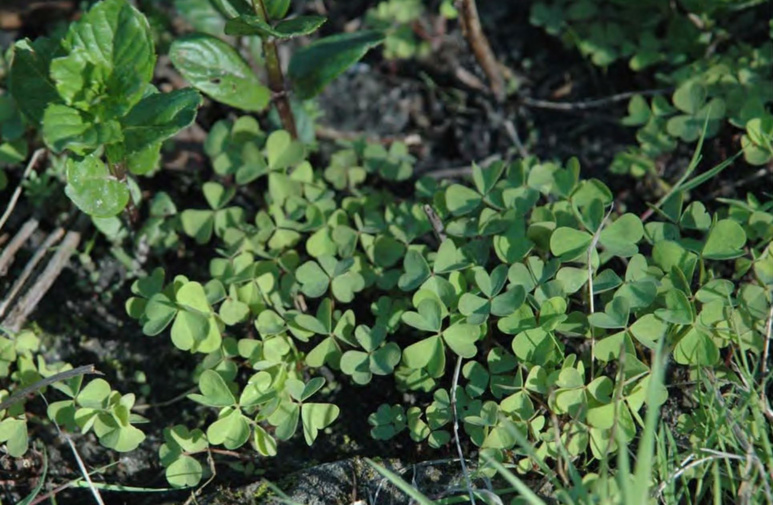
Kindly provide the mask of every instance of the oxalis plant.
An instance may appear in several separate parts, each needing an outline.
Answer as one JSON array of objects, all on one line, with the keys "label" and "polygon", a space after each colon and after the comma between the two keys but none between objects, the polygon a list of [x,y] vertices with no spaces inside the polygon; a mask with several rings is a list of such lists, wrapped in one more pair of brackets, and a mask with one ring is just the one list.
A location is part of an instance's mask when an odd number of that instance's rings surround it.
[{"label": "oxalis plant", "polygon": [[[280,442],[300,431],[309,445],[339,417],[342,407],[324,401],[326,385],[318,370],[325,367],[341,379],[367,388],[375,376],[390,376],[397,390],[419,392],[417,404],[384,404],[368,417],[373,438],[386,440],[406,431],[415,442],[439,449],[451,443],[455,416],[460,424],[460,436],[477,446],[484,460],[507,461],[523,472],[563,455],[587,461],[602,459],[636,437],[651,376],[651,352],[660,344],[678,365],[696,369],[718,365],[724,348],[757,356],[762,352],[773,283],[773,216],[768,202],[731,202],[712,213],[699,202],[688,202],[686,191],[702,182],[699,178],[656,206],[653,220],[614,211],[612,193],[599,179],[581,180],[576,159],[562,165],[529,159],[472,168],[472,183],[439,182],[425,177],[416,180],[412,191],[395,192],[377,165],[369,164],[361,143],[339,152],[327,167],[314,168],[284,131],[251,140],[268,163],[252,184],[262,184],[264,205],[253,215],[228,204],[235,191],[214,180],[203,186],[211,210],[185,210],[199,216],[184,231],[200,243],[217,243],[207,278],[195,280],[179,275],[168,281],[162,268],[134,284],[127,309],[149,337],[168,332],[175,347],[202,357],[194,376],[200,391],[188,397],[203,407],[201,425],[168,428],[161,456],[172,486],[193,486],[204,474],[201,460],[208,447],[220,445],[232,450],[248,445],[265,457],[277,454]],[[652,405],[665,402],[669,391],[658,382]],[[219,128],[213,130],[207,143],[213,146],[227,137]],[[516,442],[520,436],[533,445],[527,452]]]}]

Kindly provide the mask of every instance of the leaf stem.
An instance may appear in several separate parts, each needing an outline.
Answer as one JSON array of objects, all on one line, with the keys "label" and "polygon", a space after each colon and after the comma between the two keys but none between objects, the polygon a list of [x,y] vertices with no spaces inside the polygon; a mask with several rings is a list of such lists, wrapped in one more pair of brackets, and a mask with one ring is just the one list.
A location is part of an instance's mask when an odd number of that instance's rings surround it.
[{"label": "leaf stem", "polygon": [[[293,113],[285,86],[285,82],[278,53],[276,41],[270,37],[264,36],[262,39],[262,45],[266,64],[269,86],[272,92],[273,101],[281,120],[283,128],[288,131],[294,139],[298,138],[297,130]],[[253,0],[253,6],[257,16],[263,19],[266,23],[270,23],[268,12],[266,8],[264,0]]]}]

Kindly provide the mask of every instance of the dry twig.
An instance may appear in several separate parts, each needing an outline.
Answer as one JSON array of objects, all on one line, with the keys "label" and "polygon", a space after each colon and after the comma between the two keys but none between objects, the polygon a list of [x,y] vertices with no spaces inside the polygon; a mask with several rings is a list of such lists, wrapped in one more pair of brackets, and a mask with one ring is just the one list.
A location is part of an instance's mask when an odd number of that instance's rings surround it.
[{"label": "dry twig", "polygon": [[481,25],[475,0],[457,0],[456,4],[463,33],[474,53],[477,61],[487,76],[492,93],[500,103],[504,101],[506,97],[505,83],[499,65]]}]

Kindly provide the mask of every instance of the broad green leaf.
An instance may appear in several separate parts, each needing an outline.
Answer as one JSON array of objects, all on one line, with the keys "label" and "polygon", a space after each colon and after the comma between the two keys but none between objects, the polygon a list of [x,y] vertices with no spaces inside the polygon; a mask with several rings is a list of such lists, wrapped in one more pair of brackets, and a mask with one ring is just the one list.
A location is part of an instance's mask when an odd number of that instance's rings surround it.
[{"label": "broad green leaf", "polygon": [[[121,117],[139,101],[152,77],[155,64],[154,47],[150,27],[145,16],[125,0],[106,0],[96,4],[79,20],[70,26],[64,43],[70,50],[69,54],[53,61],[51,70],[54,80],[61,76],[61,81],[57,83],[60,93],[66,101],[84,110],[88,110],[102,120]],[[76,95],[83,95],[84,87],[99,86],[101,93],[92,97],[92,103],[76,104]],[[69,68],[62,76],[57,73],[58,62]],[[72,69],[78,69],[80,75],[73,74]]]},{"label": "broad green leaf", "polygon": [[446,273],[462,269],[466,267],[468,263],[464,256],[463,252],[458,248],[456,246],[452,240],[444,240],[438,250],[433,267],[434,273]]},{"label": "broad green leaf", "polygon": [[112,121],[99,122],[90,114],[65,105],[53,104],[45,109],[42,121],[42,131],[45,142],[54,152],[61,152],[68,149],[79,155],[88,154],[101,145],[116,142],[121,140],[120,126],[117,121]]},{"label": "broad green leaf", "polygon": [[634,322],[630,328],[631,334],[642,344],[651,349],[655,349],[659,341],[666,336],[668,329],[668,324],[660,320],[653,314],[646,314]]},{"label": "broad green leaf", "polygon": [[222,444],[225,448],[231,450],[239,448],[247,442],[251,433],[250,425],[247,419],[239,409],[234,409],[229,412],[210,425],[207,430],[207,437],[210,443],[216,445]]},{"label": "broad green leaf", "polygon": [[685,294],[680,290],[673,288],[666,292],[664,299],[666,307],[655,311],[655,315],[663,321],[679,324],[687,325],[693,323],[695,317],[694,308],[692,304]]},{"label": "broad green leaf", "polygon": [[33,122],[38,124],[42,122],[44,112],[47,106],[54,103],[62,103],[61,99],[53,81],[49,77],[49,70],[51,59],[61,51],[59,40],[53,40],[42,37],[31,42],[27,39],[16,42],[14,46],[14,54],[7,83],[9,90],[22,113]]},{"label": "broad green leaf", "polygon": [[213,211],[209,210],[186,209],[180,215],[180,219],[183,230],[187,235],[194,238],[198,244],[203,244],[208,243],[211,239],[214,228],[215,217]]},{"label": "broad green leaf", "polygon": [[224,33],[225,21],[222,14],[217,10],[210,0],[174,0],[174,8],[193,27],[195,31],[201,32],[216,36],[220,36]]},{"label": "broad green leaf", "polygon": [[385,35],[376,31],[361,30],[353,33],[346,33],[323,38],[294,53],[288,68],[288,75],[294,86],[297,96],[302,99],[308,99],[320,93],[326,85],[363,57],[368,50],[382,43]]},{"label": "broad green leaf", "polygon": [[589,233],[572,228],[566,227],[562,227],[555,230],[550,239],[550,249],[553,255],[560,257],[562,261],[572,260],[584,254],[586,254],[593,238]]},{"label": "broad green leaf", "polygon": [[479,336],[479,329],[476,325],[461,323],[457,323],[446,329],[443,333],[443,338],[448,346],[459,356],[465,358],[473,358],[477,353],[477,348],[475,344]]},{"label": "broad green leaf", "polygon": [[190,456],[182,454],[172,463],[166,467],[165,472],[166,479],[172,487],[179,488],[183,488],[195,486],[200,482],[203,472],[202,466],[197,460]]},{"label": "broad green leaf", "polygon": [[283,130],[277,130],[270,135],[267,140],[266,145],[267,156],[270,169],[277,170],[293,166],[301,162],[305,154],[303,146],[299,141],[293,139],[287,131]]},{"label": "broad green leaf", "polygon": [[365,281],[363,277],[359,272],[349,271],[341,275],[336,276],[332,281],[330,286],[333,296],[339,301],[345,303],[349,303],[353,301],[356,293],[362,291],[365,287]]},{"label": "broad green leaf", "polygon": [[442,321],[442,308],[440,302],[433,298],[427,298],[418,303],[417,312],[408,311],[403,313],[402,318],[403,322],[419,330],[429,332],[440,332]]},{"label": "broad green leaf", "polygon": [[634,214],[629,213],[623,215],[612,223],[606,226],[600,233],[599,240],[602,246],[615,256],[628,257],[632,256],[638,253],[637,243],[643,238],[644,230],[641,220]]},{"label": "broad green leaf", "polygon": [[717,222],[710,231],[702,252],[702,256],[707,259],[722,260],[730,259],[738,257],[744,254],[743,248],[746,242],[746,235],[742,227],[735,220],[729,219],[725,219]]},{"label": "broad green leaf", "polygon": [[195,90],[187,88],[165,93],[154,93],[144,98],[132,108],[126,116],[121,119],[121,123],[126,151],[128,155],[140,151],[152,144],[156,144],[174,135],[192,123],[195,118],[198,107],[201,103],[201,98]]},{"label": "broad green leaf", "polygon": [[474,163],[472,165],[472,177],[477,190],[482,195],[487,195],[498,181],[502,175],[507,166],[504,162],[500,161],[493,163],[487,167],[483,168]]},{"label": "broad green leaf", "polygon": [[374,242],[374,258],[376,265],[385,268],[393,267],[399,260],[405,256],[406,249],[404,244],[393,238],[387,235],[379,235]]},{"label": "broad green leaf", "polygon": [[82,211],[96,217],[109,217],[119,214],[126,206],[129,200],[129,189],[125,183],[116,179],[109,171],[107,167],[95,154],[78,161],[73,158],[68,158],[66,163],[68,184],[65,188],[65,193]]},{"label": "broad green leaf", "polygon": [[206,370],[200,375],[198,384],[202,395],[195,394],[187,395],[191,399],[202,404],[215,407],[227,407],[236,404],[236,399],[226,383],[220,374],[212,370]]},{"label": "broad green leaf", "polygon": [[453,215],[458,216],[467,214],[478,208],[482,202],[482,198],[480,194],[474,190],[460,184],[453,184],[446,189],[445,196],[446,206]]},{"label": "broad green leaf", "polygon": [[595,327],[608,329],[623,328],[627,327],[629,316],[629,305],[626,299],[622,297],[615,297],[606,307],[603,313],[597,312],[589,315],[588,320],[591,325]]},{"label": "broad green leaf", "polygon": [[326,293],[328,289],[330,281],[330,277],[319,265],[316,261],[308,261],[302,265],[296,270],[295,275],[298,280],[302,285],[301,289],[303,293],[310,297],[315,298],[320,297]]},{"label": "broad green leaf", "polygon": [[458,308],[460,313],[468,318],[466,319],[470,324],[475,325],[484,323],[488,318],[491,311],[491,303],[489,300],[470,293],[464,293],[459,300]]},{"label": "broad green leaf", "polygon": [[337,406],[332,404],[310,403],[304,403],[301,408],[301,413],[304,436],[307,443],[310,447],[318,435],[318,432],[333,423],[339,414],[340,410]]},{"label": "broad green leaf", "polygon": [[405,271],[401,276],[398,282],[399,288],[404,291],[413,291],[417,288],[430,276],[431,272],[428,263],[421,253],[413,249],[409,249],[404,258],[403,265]]},{"label": "broad green leaf", "polygon": [[318,15],[300,16],[278,22],[275,26],[271,26],[259,17],[254,15],[245,15],[243,14],[238,17],[227,20],[225,27],[225,33],[228,35],[258,35],[262,37],[273,37],[277,39],[286,39],[308,35],[316,31],[327,19]]},{"label": "broad green leaf", "polygon": [[94,379],[87,384],[80,392],[75,399],[80,407],[99,409],[107,408],[108,397],[110,396],[111,390],[109,383],[103,379]]},{"label": "broad green leaf", "polygon": [[247,64],[231,46],[215,37],[201,34],[195,34],[179,38],[171,44],[169,56],[173,63],[183,76],[187,80],[195,87],[215,100],[246,111],[262,111],[270,102],[270,90],[263,86]]},{"label": "broad green leaf", "polygon": [[693,80],[686,82],[677,88],[672,96],[672,100],[675,106],[682,111],[688,114],[696,114],[704,104],[707,96],[706,88],[701,84]]},{"label": "broad green leaf", "polygon": [[720,358],[719,350],[716,345],[710,337],[697,329],[693,328],[676,344],[673,352],[676,363],[694,366],[711,366],[716,364]]}]

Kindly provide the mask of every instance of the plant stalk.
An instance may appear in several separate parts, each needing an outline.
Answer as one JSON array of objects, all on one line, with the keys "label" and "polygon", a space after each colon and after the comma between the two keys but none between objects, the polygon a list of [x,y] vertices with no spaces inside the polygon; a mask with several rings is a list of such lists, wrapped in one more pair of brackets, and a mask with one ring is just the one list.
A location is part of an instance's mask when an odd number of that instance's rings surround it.
[{"label": "plant stalk", "polygon": [[492,93],[498,102],[503,102],[506,97],[506,91],[505,82],[497,60],[481,25],[475,0],[456,0],[456,6],[458,11],[463,33],[474,53],[475,57],[487,76]]},{"label": "plant stalk", "polygon": [[[293,139],[298,139],[297,130],[293,113],[285,86],[285,82],[278,53],[276,41],[270,37],[262,37],[262,45],[266,64],[269,86],[272,92],[272,100],[280,117],[283,128],[289,132]],[[266,23],[270,23],[268,12],[266,8],[264,0],[253,0],[253,6],[257,16],[264,20]]]}]

